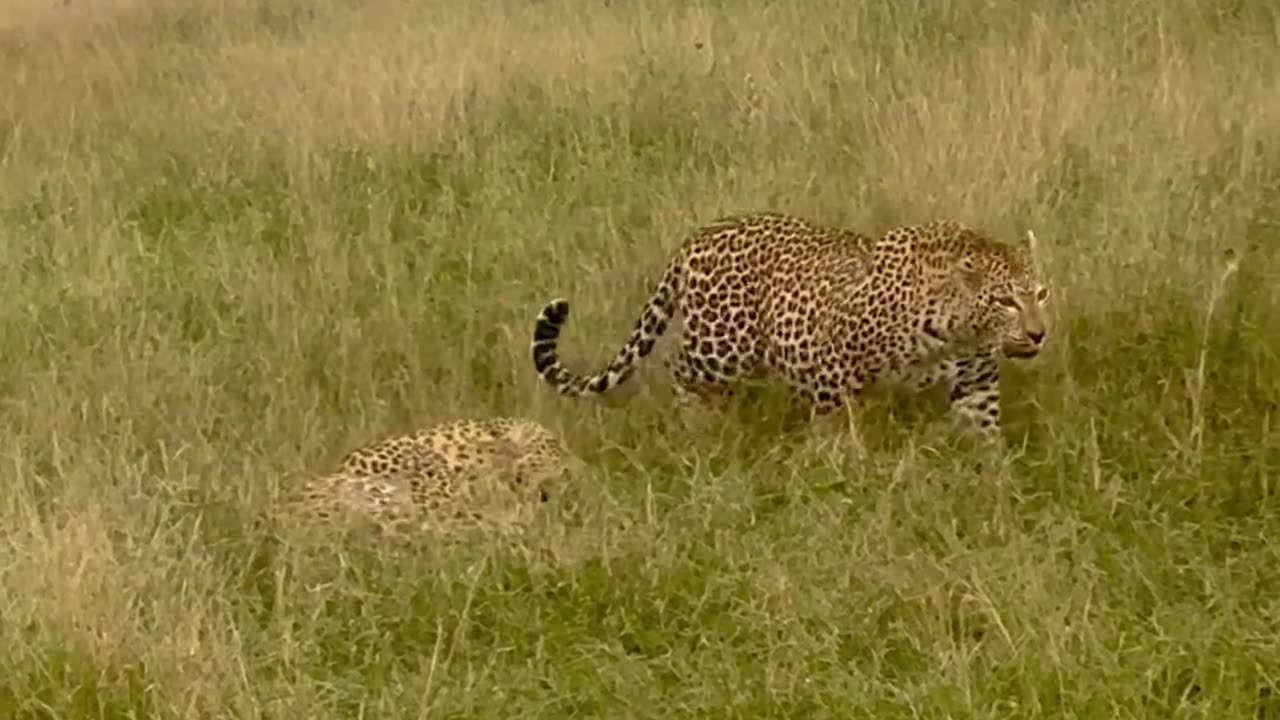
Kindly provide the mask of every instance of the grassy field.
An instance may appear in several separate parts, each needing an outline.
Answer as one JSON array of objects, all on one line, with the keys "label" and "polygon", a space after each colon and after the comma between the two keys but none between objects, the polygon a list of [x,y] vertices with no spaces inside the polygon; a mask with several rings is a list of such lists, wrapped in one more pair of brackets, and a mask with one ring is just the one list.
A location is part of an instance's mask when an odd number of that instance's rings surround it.
[{"label": "grassy field", "polygon": [[[702,3],[494,2],[474,5],[386,0],[148,0],[58,3],[13,0],[0,10],[0,713],[4,718],[1280,718],[1280,248],[1280,8],[1266,0]],[[951,431],[939,399],[871,400],[798,436],[777,434],[778,397],[766,393],[689,435],[667,412],[670,391],[656,361],[611,403],[566,402],[536,381],[527,352],[531,324],[542,302],[561,294],[575,303],[563,350],[573,368],[598,367],[626,334],[668,254],[691,228],[728,212],[778,209],[865,231],[952,216],[1010,240],[1033,227],[1053,294],[1050,345],[1040,359],[1008,368],[1008,462],[985,471]],[[559,429],[592,470],[560,489],[543,523],[525,540],[384,557],[361,536],[311,543],[281,540],[279,504],[298,483],[360,443],[449,417],[530,414]]]}]

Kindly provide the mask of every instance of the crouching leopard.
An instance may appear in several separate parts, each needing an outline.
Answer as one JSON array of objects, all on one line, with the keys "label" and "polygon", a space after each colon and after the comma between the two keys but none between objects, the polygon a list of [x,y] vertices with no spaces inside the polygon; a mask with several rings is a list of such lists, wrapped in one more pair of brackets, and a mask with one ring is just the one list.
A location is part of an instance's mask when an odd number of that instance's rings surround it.
[{"label": "crouching leopard", "polygon": [[679,350],[668,364],[679,400],[732,393],[734,385],[748,378],[779,377],[791,390],[793,409],[810,418],[832,411],[873,385],[884,382],[916,392],[941,381],[949,385],[952,413],[985,440],[1000,442],[1000,357],[1031,358],[1041,350],[1047,330],[1044,308],[1050,290],[1040,282],[1032,257],[1034,234],[1018,247],[999,243],[958,222],[947,220],[892,229],[877,239],[780,213],[756,213],[721,218],[697,230],[674,255],[625,343],[602,371],[584,376],[571,372],[559,361],[558,340],[569,313],[568,301],[559,298],[545,305],[536,321],[531,349],[535,371],[561,394],[572,397],[604,393],[626,380],[679,312],[683,319]]},{"label": "crouching leopard", "polygon": [[315,517],[326,521],[355,516],[371,520],[384,530],[396,533],[419,530],[450,530],[459,527],[487,526],[504,532],[517,531],[527,525],[537,504],[548,500],[547,480],[579,464],[552,431],[533,420],[521,418],[496,418],[485,420],[461,420],[434,425],[407,435],[391,437],[349,452],[340,462],[336,471],[305,482],[299,502]]}]

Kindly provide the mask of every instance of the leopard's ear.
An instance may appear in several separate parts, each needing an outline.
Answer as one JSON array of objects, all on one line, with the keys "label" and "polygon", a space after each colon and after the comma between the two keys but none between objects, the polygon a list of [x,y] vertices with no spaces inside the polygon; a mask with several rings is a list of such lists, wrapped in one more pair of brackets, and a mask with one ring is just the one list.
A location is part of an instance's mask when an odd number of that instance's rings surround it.
[{"label": "leopard's ear", "polygon": [[1028,228],[1026,231],[1024,240],[1020,245],[1020,249],[1024,254],[1027,263],[1038,276],[1042,270],[1039,243],[1034,231]]},{"label": "leopard's ear", "polygon": [[1014,245],[1014,249],[1017,255],[1021,256],[1028,264],[1034,265],[1037,241],[1034,232],[1028,228],[1025,233]]},{"label": "leopard's ear", "polygon": [[976,290],[983,277],[983,270],[977,259],[971,251],[964,251],[956,256],[953,267],[956,278],[972,290]]}]

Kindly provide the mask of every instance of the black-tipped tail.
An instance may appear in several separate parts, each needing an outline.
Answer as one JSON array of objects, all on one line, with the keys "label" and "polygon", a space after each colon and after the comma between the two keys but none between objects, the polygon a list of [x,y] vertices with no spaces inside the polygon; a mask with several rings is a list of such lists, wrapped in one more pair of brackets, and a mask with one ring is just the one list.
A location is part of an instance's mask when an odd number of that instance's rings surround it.
[{"label": "black-tipped tail", "polygon": [[569,303],[563,299],[555,299],[545,305],[536,320],[531,348],[533,362],[536,372],[552,385],[558,384],[556,371],[559,367],[558,350],[558,342],[561,330],[569,315]]},{"label": "black-tipped tail", "polygon": [[586,375],[576,375],[562,365],[558,353],[558,344],[561,331],[569,315],[568,300],[555,299],[545,305],[536,320],[531,347],[531,353],[535,369],[542,379],[563,395],[570,397],[604,393],[627,380],[638,362],[649,354],[658,338],[663,334],[675,310],[675,302],[680,290],[682,260],[678,258],[668,268],[655,293],[646,304],[631,334],[603,371]]}]

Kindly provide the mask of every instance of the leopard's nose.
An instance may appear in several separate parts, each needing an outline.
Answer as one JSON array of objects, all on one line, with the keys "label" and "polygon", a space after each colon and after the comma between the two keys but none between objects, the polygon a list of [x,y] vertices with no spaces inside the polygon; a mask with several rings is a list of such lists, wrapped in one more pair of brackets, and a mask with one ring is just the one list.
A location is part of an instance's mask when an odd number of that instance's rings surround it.
[{"label": "leopard's nose", "polygon": [[1028,338],[1033,342],[1038,345],[1042,344],[1045,333],[1043,330],[1037,330],[1035,331],[1028,331],[1027,334]]}]

